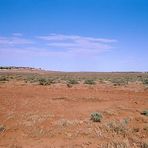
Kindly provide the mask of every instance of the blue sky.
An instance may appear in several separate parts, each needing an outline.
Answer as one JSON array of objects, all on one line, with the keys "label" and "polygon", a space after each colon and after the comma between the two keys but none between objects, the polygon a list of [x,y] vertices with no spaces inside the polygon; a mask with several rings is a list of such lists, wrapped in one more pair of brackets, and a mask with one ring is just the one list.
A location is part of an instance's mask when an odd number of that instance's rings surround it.
[{"label": "blue sky", "polygon": [[72,71],[148,71],[148,57],[147,59],[148,51],[148,0],[0,0],[0,65],[4,66],[8,66],[12,65],[17,66],[23,66],[38,67],[49,70]]}]

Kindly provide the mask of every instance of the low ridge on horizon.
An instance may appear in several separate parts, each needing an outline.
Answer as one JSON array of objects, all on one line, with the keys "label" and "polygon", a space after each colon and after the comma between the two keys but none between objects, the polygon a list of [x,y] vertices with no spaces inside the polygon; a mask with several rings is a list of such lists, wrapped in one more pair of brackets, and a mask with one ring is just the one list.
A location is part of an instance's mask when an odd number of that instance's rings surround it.
[{"label": "low ridge on horizon", "polygon": [[0,70],[36,70],[40,71],[53,72],[67,72],[82,73],[148,73],[148,71],[57,71],[48,69],[44,69],[35,67],[29,67],[25,66],[27,67],[23,66],[0,66]]}]

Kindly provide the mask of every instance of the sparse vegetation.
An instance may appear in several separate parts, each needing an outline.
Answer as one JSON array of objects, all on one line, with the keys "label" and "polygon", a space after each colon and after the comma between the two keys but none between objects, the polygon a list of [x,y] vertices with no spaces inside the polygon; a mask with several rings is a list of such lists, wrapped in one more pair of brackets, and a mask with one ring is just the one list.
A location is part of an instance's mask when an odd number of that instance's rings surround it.
[{"label": "sparse vegetation", "polygon": [[129,123],[129,119],[128,118],[124,118],[122,122],[122,124],[128,125],[127,124]]},{"label": "sparse vegetation", "polygon": [[40,78],[39,80],[39,84],[42,85],[50,85],[51,83],[47,80],[49,79],[44,78]]},{"label": "sparse vegetation", "polygon": [[4,76],[0,76],[0,81],[8,81],[8,77]]},{"label": "sparse vegetation", "polygon": [[91,120],[94,122],[101,122],[102,118],[103,118],[101,113],[97,112],[93,112],[95,113],[91,113]]},{"label": "sparse vegetation", "polygon": [[69,84],[79,84],[79,82],[75,79],[70,79],[66,82]]},{"label": "sparse vegetation", "polygon": [[71,79],[67,80],[67,87],[71,88],[74,84],[79,84],[78,80],[74,79]]},{"label": "sparse vegetation", "polygon": [[28,82],[33,83],[37,81],[38,81],[37,77],[30,75],[32,76],[27,76],[27,79],[26,77],[25,82],[26,82],[30,81]]},{"label": "sparse vegetation", "polygon": [[111,130],[111,131],[116,133],[119,134],[125,134],[127,131],[127,126],[126,128],[127,125],[123,122],[115,121],[111,121],[113,122],[110,122],[106,125],[110,128],[108,129]]},{"label": "sparse vegetation", "polygon": [[120,79],[122,78],[118,79],[112,79],[110,80],[113,84],[115,86],[125,85],[128,84],[128,79],[122,79],[124,78]]},{"label": "sparse vegetation", "polygon": [[148,148],[148,142],[143,142],[141,146],[141,148]]},{"label": "sparse vegetation", "polygon": [[144,85],[148,85],[148,78],[144,78],[146,79],[143,79],[143,83]]},{"label": "sparse vegetation", "polygon": [[[28,136],[27,140],[31,137],[38,138],[38,139],[46,137],[52,137],[56,142],[57,137],[63,138],[67,138],[71,139],[79,136],[81,140],[84,135],[87,141],[84,140],[85,143],[79,145],[82,147],[88,145],[88,147],[109,147],[128,148],[133,146],[141,148],[147,148],[147,143],[144,141],[147,137],[148,128],[147,125],[147,118],[148,112],[146,104],[146,96],[147,91],[143,85],[143,80],[148,79],[148,73],[83,73],[45,72],[23,72],[15,70],[14,72],[10,70],[0,70],[0,79],[1,83],[0,88],[0,96],[1,106],[0,111],[3,116],[0,117],[2,121],[6,121],[5,126],[1,125],[0,128],[0,133],[6,141],[9,143],[9,137],[15,135],[7,129],[16,129],[15,133],[18,138],[21,132]],[[61,83],[47,88],[38,85],[49,85],[55,83]],[[6,85],[2,84],[7,80],[11,81]],[[94,110],[101,112],[93,112],[91,115],[87,114]],[[10,125],[15,125],[20,125],[16,128]],[[120,85],[117,89],[113,85]],[[139,114],[139,110],[143,107],[143,109]],[[74,87],[71,89],[66,88],[66,84],[69,88]],[[24,81],[28,83],[24,85]],[[9,111],[11,107],[13,111]],[[97,139],[105,139],[101,141]],[[79,83],[81,85],[74,85]],[[135,115],[133,111],[137,112]],[[98,84],[93,86],[94,83]],[[124,86],[125,84],[129,85]],[[87,84],[89,85],[82,85]]]},{"label": "sparse vegetation", "polygon": [[[79,72],[71,72],[67,73],[63,72],[54,72],[50,73],[50,72],[43,75],[38,73],[33,73],[34,68],[24,67],[10,67],[1,67],[0,69],[4,69],[0,75],[0,77],[3,76],[8,76],[9,80],[23,80],[26,82],[35,83],[39,82],[39,79],[43,78],[47,79],[51,79],[48,81],[53,81],[49,83],[53,84],[55,82],[60,84],[62,79],[62,82],[66,82],[68,85],[71,84],[77,84],[83,82],[84,84],[93,85],[97,83],[95,82],[105,83],[109,82],[113,83],[114,86],[126,85],[130,82],[141,82],[145,85],[147,85],[148,83],[148,73],[133,72],[125,73],[127,72],[119,73],[99,73],[91,72],[93,73],[85,72],[87,73]],[[25,73],[18,72],[20,73],[11,73],[10,75],[9,71],[9,70],[13,69],[20,70],[30,70],[30,72]],[[10,76],[12,77],[12,79],[9,77]]]},{"label": "sparse vegetation", "polygon": [[105,148],[129,148],[130,146],[129,141],[127,139],[125,142],[125,140],[121,142],[117,142],[117,140],[115,143],[115,141],[108,143],[107,144],[107,145],[103,147]]},{"label": "sparse vegetation", "polygon": [[67,87],[70,88],[72,87],[72,84],[67,83]]},{"label": "sparse vegetation", "polygon": [[148,132],[148,126],[144,127],[143,130],[146,130],[144,131]]},{"label": "sparse vegetation", "polygon": [[142,110],[141,114],[147,116],[148,116],[148,109],[143,111]]},{"label": "sparse vegetation", "polygon": [[96,84],[95,80],[91,79],[88,79],[84,81],[84,84],[95,85]]},{"label": "sparse vegetation", "polygon": [[133,128],[133,132],[139,132],[139,128]]},{"label": "sparse vegetation", "polygon": [[4,125],[0,125],[0,132],[6,131],[5,130],[5,129]]}]

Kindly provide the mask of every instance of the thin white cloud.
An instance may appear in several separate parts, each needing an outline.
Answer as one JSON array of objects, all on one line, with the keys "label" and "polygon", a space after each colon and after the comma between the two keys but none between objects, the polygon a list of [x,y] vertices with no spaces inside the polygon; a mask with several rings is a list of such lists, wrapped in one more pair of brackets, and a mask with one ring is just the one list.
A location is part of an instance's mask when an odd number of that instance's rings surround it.
[{"label": "thin white cloud", "polygon": [[26,37],[17,35],[13,35],[8,37],[2,36],[0,38],[0,63],[4,64],[17,65],[26,65],[31,66],[35,65],[39,67],[47,68],[55,70],[75,70],[73,69],[80,70],[85,70],[86,67],[90,67],[93,69],[95,66],[96,61],[98,61],[102,55],[99,53],[102,53],[107,52],[113,48],[116,41],[117,40],[108,39],[104,39],[88,37],[73,35],[61,35],[51,34],[53,35],[38,37]]},{"label": "thin white cloud", "polygon": [[51,34],[48,36],[38,36],[38,38],[49,41],[55,41],[53,40],[62,41],[67,40],[80,41],[78,40],[90,41],[94,42],[97,41],[95,42],[109,43],[113,43],[118,41],[114,39],[99,38],[87,37],[75,35],[70,35],[56,34]]},{"label": "thin white cloud", "polygon": [[111,49],[112,47],[111,43],[114,43],[118,41],[113,39],[108,39],[98,38],[88,37],[73,35],[54,34],[51,34],[47,36],[39,36],[36,38],[43,40],[47,44],[49,48],[54,49],[59,49],[64,50],[70,53],[80,53],[84,54],[89,53],[96,54],[102,52],[104,52]]},{"label": "thin white cloud", "polygon": [[20,56],[20,55],[25,53],[28,54],[30,53],[33,56],[49,56],[47,57],[59,55],[68,57],[73,56],[77,56],[81,57],[86,56],[96,56],[101,53],[104,52],[111,50],[113,47],[113,43],[117,42],[117,40],[111,39],[105,39],[99,38],[87,37],[75,35],[52,34],[45,36],[32,37],[31,39],[25,38],[18,34],[14,33],[12,36],[8,37],[0,37],[0,49],[1,55],[2,55],[14,52],[13,53]]},{"label": "thin white cloud", "polygon": [[12,36],[13,37],[0,37],[0,45],[7,45],[5,46],[14,45],[19,45],[32,44],[33,42],[31,40],[20,37],[16,37]]},{"label": "thin white cloud", "polygon": [[17,36],[20,37],[24,35],[21,33],[20,33],[17,32],[12,34],[13,36]]}]

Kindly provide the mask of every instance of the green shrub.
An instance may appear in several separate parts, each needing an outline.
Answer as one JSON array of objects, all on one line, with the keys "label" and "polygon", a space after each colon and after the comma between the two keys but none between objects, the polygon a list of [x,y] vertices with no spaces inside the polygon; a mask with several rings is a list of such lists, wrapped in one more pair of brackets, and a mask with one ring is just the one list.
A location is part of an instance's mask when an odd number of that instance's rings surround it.
[{"label": "green shrub", "polygon": [[95,81],[91,79],[88,79],[84,81],[84,85],[85,84],[93,85],[97,83]]},{"label": "green shrub", "polygon": [[68,84],[78,84],[78,81],[74,79],[70,79],[69,81],[68,79]]},{"label": "green shrub", "polygon": [[148,78],[144,78],[146,79],[143,79],[143,84],[148,85]]},{"label": "green shrub", "polygon": [[91,120],[94,122],[101,122],[102,117],[101,113],[97,112],[93,112],[95,113],[91,113]]},{"label": "green shrub", "polygon": [[148,110],[143,110],[145,111],[141,112],[142,115],[148,116]]},{"label": "green shrub", "polygon": [[113,83],[114,86],[118,86],[128,84],[128,80],[126,79],[122,79],[116,78],[118,79],[113,79],[109,80]]},{"label": "green shrub", "polygon": [[44,78],[40,78],[39,80],[39,84],[42,85],[50,85],[48,81],[48,79]]},{"label": "green shrub", "polygon": [[37,81],[35,76],[28,76],[25,80],[25,82],[29,82],[28,81],[31,83],[35,83],[33,82]]},{"label": "green shrub", "polygon": [[0,76],[0,81],[8,81],[9,80],[8,77],[4,76]]},{"label": "green shrub", "polygon": [[107,125],[111,131],[116,133],[119,134],[124,134],[128,131],[127,126],[124,122],[112,121],[114,122],[109,122]]},{"label": "green shrub", "polygon": [[38,80],[40,85],[50,85],[55,83],[54,79],[48,78],[39,78]]},{"label": "green shrub", "polygon": [[55,79],[51,78],[47,78],[49,84],[54,84],[55,83]]}]

